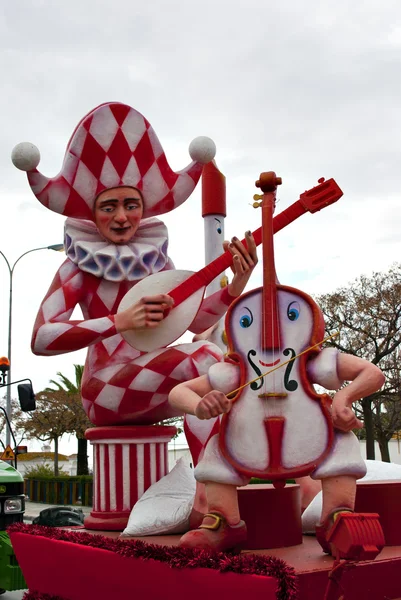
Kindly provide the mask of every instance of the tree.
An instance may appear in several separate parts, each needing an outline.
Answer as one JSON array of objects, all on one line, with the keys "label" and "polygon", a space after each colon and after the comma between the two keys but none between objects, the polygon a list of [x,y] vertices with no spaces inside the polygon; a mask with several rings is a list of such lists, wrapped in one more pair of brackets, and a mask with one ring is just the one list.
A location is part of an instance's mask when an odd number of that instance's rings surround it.
[{"label": "tree", "polygon": [[88,463],[87,440],[85,437],[85,430],[94,425],[89,420],[82,406],[81,391],[81,384],[84,367],[83,365],[74,365],[75,373],[75,382],[71,381],[60,372],[56,373],[62,383],[50,379],[50,383],[56,388],[46,388],[46,391],[57,395],[60,402],[69,410],[73,411],[75,417],[72,421],[70,432],[75,433],[78,442],[77,463],[77,475],[88,475]]},{"label": "tree", "polygon": [[[14,422],[13,423],[14,419],[12,419],[11,423],[13,431],[17,446],[20,445],[24,438],[24,432],[17,429]],[[5,435],[8,425],[3,411],[0,411],[0,432]],[[20,409],[19,403],[16,399],[12,398],[11,399],[12,415],[16,416],[15,415]],[[6,447],[5,441],[0,437],[0,445],[4,451]],[[5,396],[2,398],[3,402],[2,406],[5,408],[6,402],[6,398]],[[13,439],[11,436],[11,443],[13,446]]]},{"label": "tree", "polygon": [[401,425],[399,410],[399,402],[401,389],[399,375],[399,356],[401,340],[401,265],[395,263],[387,273],[373,273],[371,277],[361,276],[348,286],[339,289],[333,293],[319,296],[317,301],[325,317],[327,335],[339,332],[339,336],[331,340],[329,344],[344,352],[364,358],[379,366],[386,375],[387,380],[383,389],[360,400],[360,406],[366,431],[367,459],[375,459],[374,438],[378,438],[383,460],[389,460],[388,441]]},{"label": "tree", "polygon": [[155,424],[157,425],[172,426],[176,427],[176,433],[173,437],[172,439],[174,439],[178,437],[184,430],[183,423],[184,425],[184,417],[182,416],[178,416],[176,417],[171,417],[160,422]]},{"label": "tree", "polygon": [[71,431],[73,426],[74,414],[72,410],[66,410],[65,404],[61,403],[57,393],[44,391],[36,394],[36,399],[37,407],[35,411],[28,413],[16,412],[15,419],[16,428],[23,430],[28,438],[35,438],[44,441],[50,441],[54,442],[54,472],[56,476],[59,474],[58,459],[58,443],[60,438],[63,434]]},{"label": "tree", "polygon": [[389,448],[388,443],[401,428],[401,387],[400,358],[400,352],[398,347],[394,352],[383,361],[380,365],[386,376],[386,384],[378,400],[373,403],[373,421],[375,437],[378,442],[383,462],[384,461],[390,462]]}]

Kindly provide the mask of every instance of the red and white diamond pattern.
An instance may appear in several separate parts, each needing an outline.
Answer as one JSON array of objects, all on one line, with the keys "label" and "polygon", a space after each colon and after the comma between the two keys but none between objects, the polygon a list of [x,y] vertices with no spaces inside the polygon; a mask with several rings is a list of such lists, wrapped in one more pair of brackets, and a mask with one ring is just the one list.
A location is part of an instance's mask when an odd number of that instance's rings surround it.
[{"label": "red and white diamond pattern", "polygon": [[161,145],[154,131],[146,119],[138,112],[129,106],[119,103],[108,103],[98,107],[84,117],[77,127],[69,143],[61,172],[54,179],[48,179],[35,170],[28,173],[28,179],[34,193],[43,205],[54,211],[68,216],[92,220],[95,197],[106,188],[124,185],[134,186],[142,190],[145,198],[144,217],[154,216],[168,212],[180,205],[189,197],[199,179],[203,168],[201,164],[194,162],[178,173],[171,171]]},{"label": "red and white diamond pattern", "polygon": [[[83,405],[91,421],[96,425],[139,424],[152,424],[174,415],[168,403],[168,394],[175,385],[206,373],[210,366],[222,359],[222,353],[216,346],[204,341],[164,348],[145,354],[129,346],[115,328],[114,316],[122,298],[135,282],[107,282],[90,274],[81,271],[68,258],[60,268],[41,306],[36,320],[32,341],[33,352],[42,355],[53,355],[89,347],[82,385]],[[203,301],[201,309],[191,325],[191,331],[197,332],[205,330],[221,318],[232,299],[225,288]],[[70,321],[73,310],[79,303],[84,316],[84,320]]]}]

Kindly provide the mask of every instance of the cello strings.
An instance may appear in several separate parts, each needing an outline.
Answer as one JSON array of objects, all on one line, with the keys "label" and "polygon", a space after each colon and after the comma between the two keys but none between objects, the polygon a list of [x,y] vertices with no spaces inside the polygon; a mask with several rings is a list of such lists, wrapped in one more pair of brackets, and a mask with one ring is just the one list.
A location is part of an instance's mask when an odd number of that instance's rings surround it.
[{"label": "cello strings", "polygon": [[[279,326],[280,324],[279,319],[278,300],[277,279],[275,265],[274,242],[272,227],[274,210],[275,211],[276,191],[269,193],[269,211],[267,214],[268,222],[264,225],[268,227],[268,248],[271,252],[271,256],[267,256],[269,271],[269,298],[271,335],[269,339],[272,345],[271,349],[272,365],[281,357],[281,342]],[[277,411],[281,404],[277,398],[277,377],[273,375],[273,380],[264,379],[264,391],[266,395],[264,406],[265,417],[274,416],[280,416]],[[266,351],[266,343],[264,348]],[[267,339],[265,335],[264,339]]]},{"label": "cello strings", "polygon": [[[271,271],[270,276],[270,295],[271,317],[272,337],[271,335],[272,347],[272,362],[275,363],[277,359],[281,356],[280,339],[276,339],[276,334],[279,335],[278,325],[277,321],[278,317],[277,294],[275,265],[274,244],[273,234],[271,230],[271,227],[275,205],[275,193],[273,192],[271,196],[271,204],[269,214],[269,241],[272,255],[270,259],[270,267]],[[265,400],[267,416],[278,416],[277,413],[276,382],[277,378],[273,374],[272,387],[271,391],[273,394],[272,401]],[[268,381],[265,377],[266,392],[268,392]],[[278,351],[278,356],[276,355]]]}]

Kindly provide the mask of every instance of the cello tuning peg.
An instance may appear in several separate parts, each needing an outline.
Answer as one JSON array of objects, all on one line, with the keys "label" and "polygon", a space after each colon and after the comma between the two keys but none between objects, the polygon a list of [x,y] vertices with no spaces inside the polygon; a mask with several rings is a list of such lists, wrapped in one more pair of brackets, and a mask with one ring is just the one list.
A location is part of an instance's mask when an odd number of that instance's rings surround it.
[{"label": "cello tuning peg", "polygon": [[254,200],[261,200],[263,199],[263,195],[258,194],[254,194],[253,197]]},{"label": "cello tuning peg", "polygon": [[262,206],[262,202],[255,202],[251,205],[255,208],[258,208]]}]

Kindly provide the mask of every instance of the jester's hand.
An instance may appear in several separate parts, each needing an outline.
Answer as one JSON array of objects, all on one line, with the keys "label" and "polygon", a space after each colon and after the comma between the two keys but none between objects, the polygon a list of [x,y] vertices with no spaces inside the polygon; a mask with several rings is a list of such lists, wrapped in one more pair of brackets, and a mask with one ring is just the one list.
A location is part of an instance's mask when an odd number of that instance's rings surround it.
[{"label": "jester's hand", "polygon": [[135,304],[123,311],[115,315],[115,325],[118,332],[120,333],[131,330],[139,330],[147,328],[156,328],[172,307],[174,303],[173,299],[169,296],[165,294],[159,294],[152,296],[147,296],[142,298]]},{"label": "jester's hand", "polygon": [[200,401],[196,407],[195,414],[201,420],[214,418],[224,413],[228,413],[231,408],[232,402],[221,392],[213,390],[207,393]]},{"label": "jester's hand", "polygon": [[348,432],[354,429],[359,429],[363,428],[363,424],[356,416],[352,409],[345,403],[343,398],[337,398],[337,393],[333,399],[331,410],[332,421],[334,428],[346,432]]},{"label": "jester's hand", "polygon": [[256,246],[253,236],[249,230],[245,234],[245,238],[247,242],[247,248],[243,245],[239,239],[235,237],[232,238],[231,243],[227,241],[223,242],[223,247],[225,251],[230,251],[233,256],[233,261],[232,270],[234,274],[233,281],[229,284],[228,289],[231,296],[237,297],[242,293],[258,261]]}]

